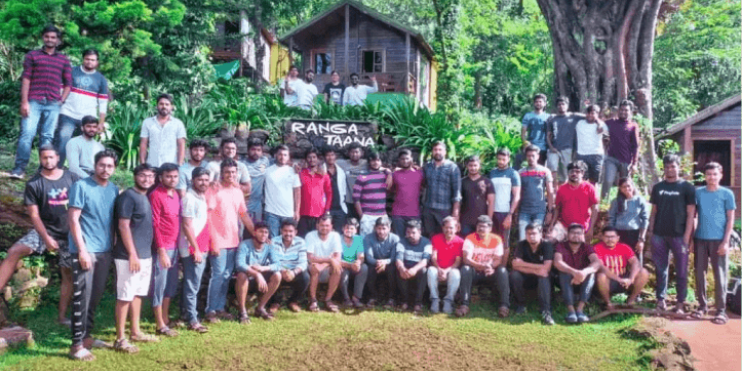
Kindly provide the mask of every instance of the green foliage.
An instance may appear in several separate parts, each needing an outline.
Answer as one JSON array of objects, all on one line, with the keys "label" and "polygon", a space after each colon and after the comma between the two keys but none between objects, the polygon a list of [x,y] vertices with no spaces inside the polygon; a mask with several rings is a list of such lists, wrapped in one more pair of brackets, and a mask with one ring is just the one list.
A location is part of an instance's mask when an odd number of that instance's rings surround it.
[{"label": "green foliage", "polygon": [[142,122],[146,117],[150,116],[152,111],[145,105],[132,102],[126,102],[122,104],[117,104],[112,107],[112,113],[106,117],[110,134],[104,142],[106,146],[116,151],[119,157],[119,168],[132,170],[138,163],[140,135]]},{"label": "green foliage", "polygon": [[0,143],[14,142],[20,134],[19,129],[20,116],[19,112],[20,102],[20,96],[18,93],[20,89],[20,83],[16,81],[4,81],[0,83],[0,116],[3,120],[0,120]]}]

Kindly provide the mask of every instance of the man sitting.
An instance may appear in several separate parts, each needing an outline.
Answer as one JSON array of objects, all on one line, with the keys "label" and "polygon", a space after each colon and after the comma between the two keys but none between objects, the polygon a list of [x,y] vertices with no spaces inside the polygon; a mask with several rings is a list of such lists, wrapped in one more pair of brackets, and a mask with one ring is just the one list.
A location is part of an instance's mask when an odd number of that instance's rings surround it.
[{"label": "man sitting", "polygon": [[305,240],[307,247],[307,258],[309,262],[310,284],[310,303],[309,310],[315,312],[319,310],[319,308],[316,297],[317,288],[320,281],[329,283],[327,292],[324,301],[327,310],[336,313],[339,309],[337,305],[332,302],[332,298],[339,285],[342,268],[340,261],[340,257],[343,251],[341,240],[339,234],[332,229],[332,216],[329,214],[323,214],[317,221],[317,230],[309,232],[306,236]]},{"label": "man sitting", "polygon": [[493,223],[491,218],[485,214],[478,218],[476,232],[466,237],[463,246],[463,259],[464,265],[461,270],[461,286],[462,304],[456,311],[456,317],[465,317],[469,312],[469,305],[472,286],[479,281],[483,280],[492,285],[496,284],[500,298],[500,304],[498,312],[499,317],[507,317],[509,313],[509,302],[510,290],[507,270],[501,263],[504,251],[502,239],[491,231]]},{"label": "man sitting", "polygon": [[276,256],[274,247],[270,245],[268,224],[261,222],[256,222],[254,228],[253,239],[244,241],[240,244],[235,260],[237,275],[235,290],[237,295],[239,308],[239,320],[241,324],[251,323],[245,306],[250,280],[254,283],[261,295],[254,314],[266,320],[273,320],[273,314],[266,310],[265,306],[277,290],[281,282],[280,265]]},{"label": "man sitting", "polygon": [[431,242],[433,250],[431,260],[431,265],[428,269],[428,287],[430,291],[431,308],[431,312],[435,314],[440,312],[440,302],[438,294],[438,288],[439,282],[446,282],[447,290],[443,305],[443,312],[450,315],[453,311],[453,306],[454,296],[458,289],[460,284],[461,276],[459,268],[462,261],[462,251],[464,240],[456,234],[458,224],[455,218],[450,216],[443,219],[443,233],[435,235],[431,238]]},{"label": "man sitting", "polygon": [[[583,312],[584,307],[591,295],[594,284],[595,274],[601,267],[600,261],[590,245],[585,243],[584,236],[584,227],[579,224],[571,224],[568,229],[568,242],[557,244],[554,256],[554,266],[559,272],[559,283],[568,312],[566,319],[566,323],[581,323],[589,321],[589,317]],[[575,293],[578,293],[578,302],[575,311]]]},{"label": "man sitting", "polygon": [[432,253],[431,241],[421,235],[421,223],[416,220],[411,220],[406,223],[406,238],[398,245],[396,253],[396,264],[399,274],[399,286],[403,299],[401,310],[406,311],[408,307],[410,292],[410,283],[414,281],[416,285],[416,293],[413,311],[415,315],[422,315],[422,304],[426,281],[428,262]]},{"label": "man sitting", "polygon": [[510,274],[510,279],[517,307],[516,314],[522,314],[526,313],[525,302],[525,288],[537,288],[542,320],[545,325],[553,325],[554,321],[551,315],[550,305],[552,284],[550,276],[554,254],[554,247],[542,238],[541,226],[537,224],[529,224],[526,228],[526,240],[520,242],[515,250],[512,265],[513,270]]},{"label": "man sitting", "polygon": [[[274,248],[274,253],[278,262],[280,275],[281,273],[282,282],[288,283],[291,287],[292,292],[288,300],[288,308],[293,312],[300,312],[301,309],[298,303],[300,299],[306,291],[309,285],[309,274],[307,271],[307,252],[305,242],[301,237],[296,236],[297,232],[297,223],[292,219],[284,219],[280,225],[280,234],[272,238],[271,244]],[[271,299],[270,312],[274,313],[280,308],[281,304],[280,300],[275,296]]]},{"label": "man sitting", "polygon": [[649,272],[641,266],[632,249],[627,245],[619,242],[619,237],[615,227],[607,226],[602,229],[602,241],[594,246],[594,251],[600,259],[603,266],[596,276],[596,280],[599,292],[606,305],[607,310],[614,309],[609,298],[612,294],[630,291],[626,304],[630,306],[634,304],[638,296],[649,280]]},{"label": "man sitting", "polygon": [[391,228],[391,222],[388,217],[384,216],[377,219],[375,223],[374,232],[364,236],[365,263],[368,267],[368,277],[367,284],[371,297],[367,304],[369,308],[374,308],[379,298],[376,285],[376,280],[379,275],[385,275],[388,283],[388,290],[389,298],[385,306],[386,309],[392,309],[394,305],[395,282],[397,276],[394,261],[396,258],[396,251],[400,241],[398,236],[390,232]]}]

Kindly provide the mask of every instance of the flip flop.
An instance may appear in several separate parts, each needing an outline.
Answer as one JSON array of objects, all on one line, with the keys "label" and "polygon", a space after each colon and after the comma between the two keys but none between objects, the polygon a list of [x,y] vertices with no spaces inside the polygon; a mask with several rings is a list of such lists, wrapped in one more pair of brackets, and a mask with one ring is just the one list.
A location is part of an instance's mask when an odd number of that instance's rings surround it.
[{"label": "flip flop", "polygon": [[149,334],[148,334],[141,332],[141,333],[134,335],[130,336],[130,340],[134,342],[148,343],[155,342],[159,342],[160,340],[156,336]]},{"label": "flip flop", "polygon": [[695,311],[691,314],[691,317],[694,319],[702,319],[707,315],[707,311],[702,309],[700,309]]},{"label": "flip flop", "polygon": [[718,313],[712,320],[712,323],[719,325],[725,325],[728,321],[728,317],[726,313],[724,312],[720,312],[722,313]]},{"label": "flip flop", "polygon": [[333,313],[337,313],[339,311],[339,307],[333,302],[330,300],[326,300],[328,301],[324,301],[325,306],[328,311]]},{"label": "flip flop", "polygon": [[113,349],[119,352],[130,354],[138,353],[139,352],[139,348],[133,345],[125,338],[123,339],[116,340],[113,346]]},{"label": "flip flop", "polygon": [[208,332],[208,328],[204,326],[200,323],[197,323],[193,325],[189,325],[188,328],[189,330],[194,331],[201,334],[206,333]]},{"label": "flip flop", "polygon": [[314,300],[312,300],[308,308],[310,312],[318,312],[319,310],[318,302],[315,298]]},{"label": "flip flop", "polygon": [[74,360],[89,362],[95,360],[95,356],[86,348],[85,347],[81,347],[74,353],[70,353],[69,356]]},{"label": "flip flop", "polygon": [[113,347],[113,344],[108,343],[103,341],[99,339],[94,339],[92,345],[91,344],[91,349],[109,349]]}]

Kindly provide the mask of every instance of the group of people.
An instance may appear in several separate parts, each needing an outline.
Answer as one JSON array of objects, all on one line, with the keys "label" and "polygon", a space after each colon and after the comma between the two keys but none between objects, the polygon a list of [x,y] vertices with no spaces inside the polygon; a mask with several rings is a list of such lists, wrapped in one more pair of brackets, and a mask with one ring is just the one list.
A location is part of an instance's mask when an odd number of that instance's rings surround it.
[{"label": "group of people", "polygon": [[[322,90],[323,98],[326,102],[344,106],[352,106],[363,105],[367,96],[378,91],[378,85],[375,74],[370,77],[372,86],[360,84],[360,76],[356,73],[351,73],[350,77],[350,87],[343,84],[339,73],[333,70],[331,73],[331,82],[327,83]],[[290,107],[299,107],[306,110],[311,109],[315,99],[319,94],[317,86],[313,84],[315,74],[313,70],[306,70],[303,79],[299,77],[299,69],[295,66],[291,66],[288,74],[279,84],[284,103]]]},{"label": "group of people", "polygon": [[[207,332],[205,324],[235,319],[226,306],[231,279],[235,278],[239,323],[250,323],[246,299],[251,290],[260,296],[252,315],[271,321],[284,302],[276,293],[283,284],[291,291],[286,303],[290,311],[299,312],[306,296],[309,311],[340,311],[333,299],[339,287],[343,306],[358,309],[380,306],[422,313],[425,294],[429,290],[430,312],[467,316],[474,284],[486,285],[498,294],[498,316],[510,316],[512,291],[516,315],[526,312],[526,289],[536,289],[542,322],[552,326],[551,297],[556,283],[568,308],[567,324],[589,321],[584,309],[595,286],[606,307],[612,308],[611,295],[627,291],[629,305],[634,303],[650,277],[643,265],[644,243],[650,238],[656,273],[657,308],[666,310],[669,254],[674,253],[677,283],[677,312],[683,313],[687,291],[689,250],[694,245],[699,319],[708,313],[705,276],[710,260],[716,282],[715,323],[726,323],[724,288],[735,205],[733,192],[719,185],[724,170],[716,162],[705,165],[706,186],[698,189],[681,178],[678,155],[664,157],[664,180],[654,186],[648,203],[637,191],[628,175],[635,166],[638,148],[631,103],[621,103],[618,119],[603,123],[591,107],[585,117],[566,112],[567,99],[559,98],[556,115],[544,115],[545,96],[534,98],[535,111],[524,116],[526,166],[516,172],[511,166],[511,153],[505,148],[497,152],[497,166],[485,175],[477,155],[466,159],[464,177],[457,164],[446,158],[446,144],[437,141],[430,149],[432,160],[417,166],[409,149],[399,150],[385,167],[380,154],[353,143],[343,151],[331,147],[307,150],[302,161],[294,163],[287,145],[275,146],[272,157],[264,153],[266,144],[256,138],[249,139],[247,156],[239,158],[235,138],[223,138],[213,161],[206,160],[210,145],[198,138],[187,142],[184,124],[172,115],[173,99],[165,93],[157,98],[157,114],[142,123],[139,165],[133,170],[134,186],[122,192],[110,180],[117,163],[116,153],[95,142],[101,118],[84,116],[81,121],[87,147],[78,158],[81,172],[64,169],[60,151],[47,140],[39,146],[40,170],[27,182],[24,201],[35,228],[13,245],[0,267],[0,288],[5,286],[22,256],[57,250],[62,279],[58,321],[72,326],[71,358],[92,361],[91,349],[109,346],[129,354],[139,350],[133,343],[159,341],[156,336],[144,333],[139,326],[142,297],[150,297],[158,336],[178,336],[169,317],[171,300],[180,292],[181,317],[189,330]],[[116,341],[111,345],[93,338],[94,317],[113,264],[116,274]],[[603,199],[613,185],[607,175],[620,176],[618,196],[611,203],[608,222],[597,234],[599,198],[595,186],[604,163]],[[211,267],[203,317],[197,311],[197,299],[206,265]],[[517,216],[519,235],[511,253],[510,231]],[[324,296],[317,298],[319,284],[328,284]],[[445,283],[446,295],[439,297],[439,284]],[[28,69],[38,68],[40,62],[29,63]],[[65,317],[71,301],[71,320]],[[382,280],[387,290],[378,290]]]}]

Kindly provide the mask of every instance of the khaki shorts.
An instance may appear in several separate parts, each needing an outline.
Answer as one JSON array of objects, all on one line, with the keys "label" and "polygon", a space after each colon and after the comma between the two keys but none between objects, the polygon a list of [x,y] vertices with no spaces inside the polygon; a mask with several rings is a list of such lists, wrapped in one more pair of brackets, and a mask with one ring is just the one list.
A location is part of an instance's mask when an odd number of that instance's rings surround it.
[{"label": "khaki shorts", "polygon": [[140,270],[137,272],[131,272],[129,268],[129,261],[124,259],[114,259],[117,276],[116,284],[117,300],[129,302],[133,300],[135,296],[148,296],[150,285],[152,278],[152,258],[147,259],[140,259]]}]

